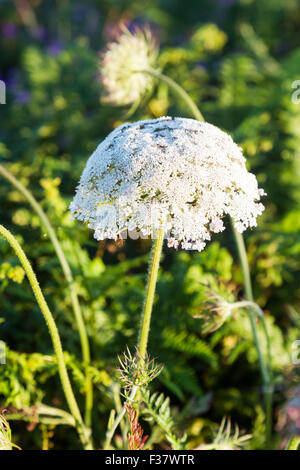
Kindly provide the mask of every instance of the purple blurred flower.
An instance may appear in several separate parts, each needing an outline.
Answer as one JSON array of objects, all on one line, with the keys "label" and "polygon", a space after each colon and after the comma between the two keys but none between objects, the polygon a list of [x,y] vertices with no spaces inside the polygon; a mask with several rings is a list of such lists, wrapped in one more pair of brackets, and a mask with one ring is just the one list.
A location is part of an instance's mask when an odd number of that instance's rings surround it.
[{"label": "purple blurred flower", "polygon": [[12,68],[7,70],[5,74],[1,75],[0,77],[5,83],[7,91],[9,92],[17,104],[23,105],[27,103],[31,96],[29,92],[25,90],[21,77],[20,70],[16,68]]},{"label": "purple blurred flower", "polygon": [[6,73],[4,80],[6,84],[7,90],[14,90],[20,83],[20,72],[19,70],[15,68],[10,68]]},{"label": "purple blurred flower", "polygon": [[31,96],[29,92],[24,90],[17,91],[15,95],[15,100],[18,104],[23,105],[28,103],[30,99]]},{"label": "purple blurred flower", "polygon": [[4,38],[9,39],[14,39],[17,35],[17,28],[15,24],[11,23],[4,23],[4,24],[1,29]]},{"label": "purple blurred flower", "polygon": [[34,39],[39,40],[43,40],[45,39],[47,35],[47,31],[46,28],[42,27],[43,26],[38,26],[32,30],[32,35]]},{"label": "purple blurred flower", "polygon": [[47,50],[50,55],[55,56],[59,55],[64,49],[64,47],[61,41],[59,40],[55,40],[48,45]]}]

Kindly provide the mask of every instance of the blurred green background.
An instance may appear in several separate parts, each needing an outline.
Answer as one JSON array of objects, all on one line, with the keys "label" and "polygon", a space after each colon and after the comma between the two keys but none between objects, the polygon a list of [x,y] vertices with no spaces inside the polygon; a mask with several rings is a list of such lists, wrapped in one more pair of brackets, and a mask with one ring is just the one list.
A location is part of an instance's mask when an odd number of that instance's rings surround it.
[{"label": "blurred green background", "polygon": [[[208,121],[228,131],[243,149],[250,169],[268,194],[264,201],[267,209],[258,221],[258,228],[245,234],[256,300],[265,312],[271,337],[273,374],[276,385],[274,415],[276,434],[273,445],[278,447],[288,430],[276,425],[278,410],[300,378],[291,360],[292,342],[299,338],[300,272],[300,105],[292,102],[292,82],[300,78],[300,3],[295,0],[191,0],[187,2],[176,0],[5,1],[0,0],[0,78],[7,86],[7,105],[0,105],[0,160],[40,201],[56,229],[74,273],[91,343],[93,363],[98,369],[93,416],[96,447],[101,447],[116,384],[117,354],[135,344],[147,267],[148,241],[96,242],[91,231],[82,224],[70,220],[68,206],[88,156],[109,132],[126,119],[126,109],[108,106],[101,101],[102,92],[99,77],[99,54],[107,42],[116,39],[121,21],[131,30],[149,24],[160,49],[160,63],[165,73],[181,84],[197,103]],[[254,434],[249,448],[263,447],[264,418],[259,371],[248,318],[239,313],[212,335],[203,336],[199,321],[193,318],[202,308],[206,283],[232,300],[243,298],[242,277],[228,219],[227,231],[215,237],[202,253],[165,251],[154,310],[149,352],[165,365],[163,373],[152,385],[153,390],[161,390],[170,396],[179,435],[187,431],[189,449],[208,440],[224,415],[229,416],[242,430]],[[2,407],[31,412],[39,402],[66,408],[57,375],[57,369],[48,332],[27,281],[16,267],[20,264],[4,240],[0,240],[0,338],[7,344],[7,365],[0,365],[0,403]],[[0,219],[18,238],[32,262],[43,290],[58,324],[78,395],[83,395],[84,385],[79,342],[66,283],[51,243],[23,197],[1,177],[0,182]],[[12,424],[15,441],[23,448],[75,448],[79,446],[75,431],[65,432],[65,427],[49,428],[36,422],[29,427],[21,421]],[[129,119],[135,120],[166,115],[188,116],[185,104],[174,100],[164,84],[157,84],[152,95]],[[153,446],[164,448],[166,444],[158,432]]]}]

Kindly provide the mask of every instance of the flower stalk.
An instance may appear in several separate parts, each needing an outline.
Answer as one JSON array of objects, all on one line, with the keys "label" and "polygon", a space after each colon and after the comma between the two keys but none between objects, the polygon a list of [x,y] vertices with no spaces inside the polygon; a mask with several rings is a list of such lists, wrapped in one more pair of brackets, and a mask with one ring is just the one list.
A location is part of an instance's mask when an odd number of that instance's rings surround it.
[{"label": "flower stalk", "polygon": [[[260,315],[266,339],[268,355],[269,368],[267,367],[260,346],[256,322],[254,317],[250,314],[249,316],[252,333],[257,351],[258,355],[262,378],[264,386],[263,391],[265,395],[266,417],[266,445],[268,446],[270,442],[272,429],[272,411],[273,389],[272,382],[269,370],[270,366],[271,366],[270,341],[264,317],[264,314]],[[241,234],[233,227],[233,231],[243,274],[246,299],[255,306],[254,300],[251,279],[249,265],[244,240]]]},{"label": "flower stalk", "polygon": [[149,263],[149,271],[147,283],[145,301],[142,313],[140,330],[138,340],[137,350],[139,355],[141,366],[145,362],[145,358],[146,354],[150,328],[151,317],[158,274],[159,267],[163,244],[164,238],[164,231],[161,227],[158,231],[157,238],[153,242],[152,252]]},{"label": "flower stalk", "polygon": [[[149,262],[149,273],[147,283],[145,300],[141,318],[140,332],[139,333],[137,348],[137,353],[139,361],[137,369],[143,368],[146,358],[152,311],[159,267],[163,244],[164,238],[164,232],[163,228],[159,228],[157,235],[157,238],[154,239]],[[107,431],[104,447],[104,451],[110,448],[111,441],[118,426],[126,413],[125,404],[122,409],[112,424]],[[132,385],[131,392],[127,400],[127,404],[130,404],[134,399],[138,391],[138,385]]]},{"label": "flower stalk", "polygon": [[135,71],[135,73],[143,73],[148,74],[161,81],[165,82],[172,90],[176,95],[185,101],[190,110],[192,115],[198,120],[204,122],[205,120],[202,114],[197,106],[187,92],[178,84],[172,79],[166,75],[156,70],[148,68],[148,69]]},{"label": "flower stalk", "polygon": [[22,248],[14,236],[2,225],[0,225],[0,233],[7,241],[13,249],[20,261],[25,271],[38,304],[48,327],[57,360],[59,374],[63,390],[71,413],[75,421],[75,425],[84,448],[87,450],[92,449],[92,445],[88,430],[84,424],[71,384],[65,363],[63,350],[58,330],[55,321],[41,290],[38,281],[29,261]]},{"label": "flower stalk", "polygon": [[[45,212],[29,190],[8,171],[5,167],[0,164],[0,174],[16,188],[26,199],[36,213],[44,226],[51,240],[69,287],[71,301],[76,322],[80,338],[83,361],[86,367],[88,367],[90,363],[90,349],[89,342],[77,293],[71,269],[65,255],[57,236]],[[86,377],[86,400],[85,423],[87,427],[91,427],[91,416],[93,405],[93,387],[91,379],[87,372]]]}]

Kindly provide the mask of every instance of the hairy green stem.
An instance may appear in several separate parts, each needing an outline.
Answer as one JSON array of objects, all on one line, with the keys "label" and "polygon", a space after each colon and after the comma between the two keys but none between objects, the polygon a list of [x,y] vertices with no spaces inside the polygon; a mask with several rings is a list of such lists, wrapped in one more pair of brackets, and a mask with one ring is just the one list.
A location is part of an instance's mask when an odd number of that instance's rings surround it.
[{"label": "hairy green stem", "polygon": [[171,78],[163,74],[152,69],[148,69],[144,70],[137,70],[136,73],[143,73],[148,74],[168,84],[168,85],[175,93],[178,96],[187,104],[192,113],[195,118],[200,121],[204,121],[204,117],[197,106],[186,91]]},{"label": "hairy green stem", "polygon": [[[147,283],[145,300],[141,318],[141,322],[138,340],[137,351],[139,358],[139,365],[141,366],[144,364],[147,351],[147,347],[149,335],[152,311],[157,280],[160,261],[163,246],[164,236],[164,229],[162,228],[158,230],[157,237],[154,239],[149,262],[149,270]],[[122,409],[119,413],[114,421],[113,425],[108,429],[104,446],[104,450],[109,448],[112,439],[116,429],[125,415],[125,408],[124,405]],[[127,402],[132,402],[138,391],[138,386],[133,386],[132,390]]]},{"label": "hairy green stem", "polygon": [[[268,369],[265,363],[261,350],[259,342],[257,325],[252,315],[249,315],[254,342],[258,353],[260,367],[264,385],[264,391],[266,399],[266,444],[269,445],[272,429],[272,401],[273,389]],[[195,119],[204,122],[205,120],[198,107],[184,89],[169,77],[154,70],[150,69],[136,71],[138,72],[148,74],[168,84],[173,91],[181,98],[184,100],[191,113]],[[247,300],[253,302],[253,298],[252,287],[249,268],[245,247],[244,240],[241,234],[238,233],[233,226],[234,233],[243,274],[244,280],[245,293]],[[271,364],[270,341],[264,317],[263,315],[261,319],[267,342],[269,368]]]},{"label": "hairy green stem", "polygon": [[[56,234],[45,212],[29,190],[19,181],[4,167],[0,163],[0,174],[13,185],[16,189],[20,191],[27,200],[40,219],[46,230],[51,240],[69,287],[71,301],[80,338],[83,361],[84,361],[86,367],[88,367],[90,363],[90,348],[87,334],[76,290],[76,288],[70,267]],[[92,381],[87,372],[86,377],[86,400],[85,423],[87,427],[91,427],[91,416],[93,404],[93,388]]]},{"label": "hairy green stem", "polygon": [[265,337],[266,343],[267,354],[268,362],[268,369],[266,366],[265,374],[266,382],[272,382],[271,373],[271,345],[264,314],[263,310],[259,307],[259,305],[253,301],[248,300],[244,300],[244,301],[235,302],[234,304],[234,308],[241,308],[245,307],[250,309],[250,313],[252,311],[256,312],[256,313],[258,317],[261,322]]},{"label": "hairy green stem", "polygon": [[[250,313],[250,319],[253,336],[256,340],[256,347],[259,357],[261,371],[263,380],[264,388],[266,412],[266,444],[269,445],[272,429],[272,412],[273,390],[273,383],[271,371],[272,370],[270,337],[269,336],[263,310],[253,301],[246,300],[234,303],[234,308],[249,308],[251,312],[256,312],[261,322],[266,342],[268,365],[266,365],[260,346],[256,329],[255,319]],[[249,265],[247,270],[250,278]],[[250,293],[252,293],[252,289],[250,284]]]},{"label": "hairy green stem", "polygon": [[140,365],[144,363],[146,354],[150,328],[151,317],[158,274],[159,267],[163,244],[164,238],[164,231],[162,228],[158,230],[157,238],[153,240],[153,245],[151,254],[149,262],[149,271],[147,283],[145,300],[142,314],[137,349],[139,355],[140,361]]},{"label": "hairy green stem", "polygon": [[71,413],[74,418],[76,427],[81,441],[85,449],[87,450],[92,448],[92,446],[88,431],[83,422],[79,408],[73,392],[66,366],[61,342],[58,330],[55,321],[46,301],[41,290],[35,274],[28,259],[19,243],[16,239],[5,227],[0,224],[0,233],[8,242],[15,252],[21,263],[25,271],[36,299],[43,315],[49,330],[57,360],[59,374],[63,390]]},{"label": "hairy green stem", "polygon": [[[113,388],[113,395],[115,406],[115,410],[118,414],[121,413],[122,409],[122,404],[120,396],[120,386]],[[126,424],[122,419],[120,422],[120,427],[122,434],[123,441],[125,442],[125,441],[127,437],[127,428]]]},{"label": "hairy green stem", "polygon": [[[266,445],[269,446],[272,432],[272,411],[273,389],[272,382],[268,368],[266,364],[260,346],[257,325],[254,317],[251,315],[249,316],[252,333],[257,351],[264,387],[266,411]],[[249,265],[244,240],[242,236],[235,228],[232,223],[233,230],[243,274],[245,293],[246,297],[249,302],[254,303],[251,279]],[[269,368],[270,368],[271,355],[270,352],[270,341],[264,317],[263,313],[261,319],[264,331],[266,337],[267,345]]]}]

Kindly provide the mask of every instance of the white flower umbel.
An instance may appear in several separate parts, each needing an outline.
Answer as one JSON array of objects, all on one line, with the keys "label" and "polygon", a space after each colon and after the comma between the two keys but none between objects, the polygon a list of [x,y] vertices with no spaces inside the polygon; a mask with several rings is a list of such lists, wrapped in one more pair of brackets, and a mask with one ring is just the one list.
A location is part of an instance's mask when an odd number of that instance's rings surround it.
[{"label": "white flower umbel", "polygon": [[134,73],[138,70],[146,70],[150,69],[157,70],[156,64],[158,55],[158,51],[153,39],[149,30],[136,30],[133,35],[125,28],[118,41],[108,44],[106,51],[102,56],[100,67],[101,78],[106,94],[103,100],[115,105],[127,105],[139,103],[144,96],[152,90],[154,80],[151,75],[143,73]]},{"label": "white flower umbel", "polygon": [[169,246],[201,251],[213,233],[224,231],[223,217],[227,214],[232,217],[236,227],[241,233],[248,227],[256,226],[256,217],[263,212],[264,207],[259,201],[264,191],[258,188],[256,177],[247,171],[241,149],[235,144],[230,136],[213,125],[189,119],[164,117],[158,119],[141,121],[130,124],[123,124],[113,131],[98,147],[88,161],[79,183],[75,197],[70,206],[72,216],[87,223],[90,228],[94,230],[96,239],[111,238],[115,239],[125,230],[137,232],[144,236],[153,236],[155,230],[163,225]]}]

